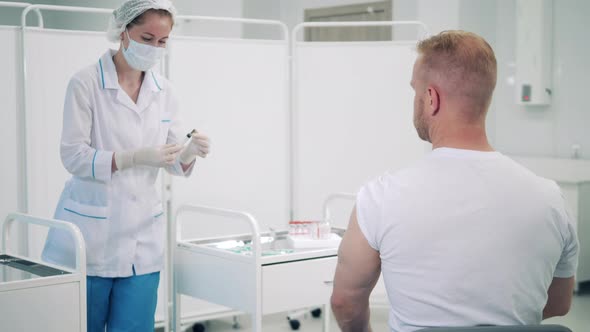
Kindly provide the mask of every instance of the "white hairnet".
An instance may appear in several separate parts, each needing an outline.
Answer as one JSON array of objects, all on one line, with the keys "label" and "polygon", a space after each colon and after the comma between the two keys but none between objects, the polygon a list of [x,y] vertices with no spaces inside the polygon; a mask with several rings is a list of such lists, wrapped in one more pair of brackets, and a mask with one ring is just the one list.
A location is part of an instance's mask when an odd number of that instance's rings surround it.
[{"label": "white hairnet", "polygon": [[140,15],[150,9],[160,9],[165,10],[171,13],[173,18],[176,14],[176,10],[171,1],[169,0],[127,0],[119,8],[114,10],[109,22],[109,26],[107,32],[107,38],[113,42],[117,42],[121,40],[120,36],[123,31],[125,31],[127,25]]}]

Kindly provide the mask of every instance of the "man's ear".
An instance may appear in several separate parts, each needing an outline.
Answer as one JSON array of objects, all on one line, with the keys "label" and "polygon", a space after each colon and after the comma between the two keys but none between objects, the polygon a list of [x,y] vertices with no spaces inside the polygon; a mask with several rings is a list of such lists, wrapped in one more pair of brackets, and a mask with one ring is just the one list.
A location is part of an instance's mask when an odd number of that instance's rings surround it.
[{"label": "man's ear", "polygon": [[428,106],[429,114],[433,116],[437,114],[440,108],[440,95],[436,87],[432,86],[429,86],[427,90],[428,96],[428,100],[427,98],[428,103],[427,108]]}]

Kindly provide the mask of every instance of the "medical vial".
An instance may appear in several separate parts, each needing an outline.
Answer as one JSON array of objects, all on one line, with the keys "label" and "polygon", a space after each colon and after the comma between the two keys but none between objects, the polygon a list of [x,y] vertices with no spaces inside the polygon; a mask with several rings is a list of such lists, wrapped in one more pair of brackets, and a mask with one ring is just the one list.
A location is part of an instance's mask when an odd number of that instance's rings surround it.
[{"label": "medical vial", "polygon": [[328,220],[324,220],[318,224],[318,234],[319,239],[328,239],[330,238],[331,230],[331,226],[329,221]]}]

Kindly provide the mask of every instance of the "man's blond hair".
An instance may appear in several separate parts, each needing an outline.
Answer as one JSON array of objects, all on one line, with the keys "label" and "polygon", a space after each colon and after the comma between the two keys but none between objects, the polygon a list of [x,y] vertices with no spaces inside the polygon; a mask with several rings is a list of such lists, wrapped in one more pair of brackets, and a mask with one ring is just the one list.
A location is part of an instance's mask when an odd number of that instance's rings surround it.
[{"label": "man's blond hair", "polygon": [[419,42],[417,48],[421,61],[421,77],[438,85],[447,95],[460,97],[473,102],[473,106],[485,111],[489,105],[496,84],[497,66],[495,55],[490,45],[481,37],[473,33],[457,30],[447,30]]}]

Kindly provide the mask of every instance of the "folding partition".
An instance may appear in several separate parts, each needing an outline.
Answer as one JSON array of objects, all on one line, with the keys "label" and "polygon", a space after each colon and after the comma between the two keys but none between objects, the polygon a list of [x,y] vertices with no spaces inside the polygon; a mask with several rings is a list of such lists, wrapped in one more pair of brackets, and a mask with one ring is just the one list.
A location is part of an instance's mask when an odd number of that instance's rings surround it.
[{"label": "folding partition", "polygon": [[[66,90],[71,77],[77,72],[87,67],[96,65],[100,57],[109,47],[114,48],[119,46],[108,42],[104,34],[99,32],[58,30],[32,27],[26,27],[26,14],[32,9],[103,13],[112,12],[105,9],[86,9],[71,7],[34,5],[23,12],[22,48],[21,53],[24,66],[22,93],[22,106],[25,113],[25,127],[24,143],[26,150],[25,172],[26,183],[24,200],[27,213],[44,218],[53,218],[54,211],[65,183],[71,176],[65,169],[61,161],[59,151],[63,117],[63,108]],[[29,250],[32,255],[40,253],[45,242],[46,231],[31,229],[29,233]]]},{"label": "folding partition", "polygon": [[[65,183],[71,176],[65,169],[61,162],[59,148],[62,128],[64,100],[67,86],[71,77],[77,72],[87,67],[96,65],[99,59],[109,48],[118,49],[119,45],[109,42],[103,32],[59,30],[25,27],[23,31],[24,44],[21,50],[25,66],[22,104],[26,115],[26,134],[23,140],[26,146],[26,187],[24,202],[27,212],[33,215],[48,218],[52,218],[56,206]],[[32,256],[38,256],[43,248],[47,232],[45,228],[31,228],[28,232],[28,248]],[[105,9],[34,5],[34,9],[87,13],[110,14],[112,10]],[[165,287],[161,286],[160,290],[157,319],[160,324],[165,320],[163,305]],[[163,274],[160,285],[166,285],[167,280]]]},{"label": "folding partition", "polygon": [[[18,97],[20,78],[20,61],[19,52],[16,47],[7,47],[5,52],[0,52],[0,71],[2,74],[0,81],[0,100],[2,100],[1,115],[2,113],[2,121],[0,121],[0,149],[3,155],[0,165],[0,182],[2,186],[0,190],[0,220],[3,220],[5,216],[12,212],[19,211],[19,202],[18,198],[21,191],[19,187],[22,174],[18,166],[20,155],[18,148],[16,139],[21,133],[18,129],[18,113],[20,102]],[[0,38],[5,45],[18,45],[20,42],[20,33],[17,27],[0,26]]]},{"label": "folding partition", "polygon": [[[292,44],[293,64],[293,171],[293,209],[295,219],[319,219],[322,215],[321,201],[333,192],[347,192],[356,193],[362,184],[390,170],[395,170],[407,166],[424,155],[427,145],[418,138],[413,123],[413,91],[410,86],[413,64],[417,55],[414,50],[417,41],[365,42],[311,42],[297,41],[297,33],[305,27],[340,26],[393,25],[407,24],[425,28],[420,22],[345,22],[341,23],[303,23],[293,30]],[[346,226],[347,220],[333,220],[337,225]]]},{"label": "folding partition", "polygon": [[[194,128],[210,137],[212,142],[211,153],[206,159],[198,158],[191,178],[171,177],[172,212],[182,203],[193,203],[248,211],[262,223],[261,228],[285,228],[290,217],[289,202],[289,103],[288,33],[285,24],[275,21],[186,16],[181,19],[198,21],[209,20],[264,25],[271,29],[282,29],[282,40],[229,39],[177,36],[169,42],[168,75],[176,90],[187,132]],[[189,220],[180,231],[183,236],[200,238],[221,235],[237,234],[246,230],[229,227],[227,220],[211,218],[205,222],[206,228],[193,226]],[[230,313],[228,309],[182,296],[182,321],[195,317],[207,318]],[[173,246],[176,239],[174,230],[174,237],[168,240]]]},{"label": "folding partition", "polygon": [[[186,38],[178,37],[169,49],[169,73],[175,83],[186,123],[210,135],[214,141],[213,157],[198,162],[193,179],[174,179],[176,202],[194,201],[225,206],[237,206],[257,213],[264,222],[270,224],[286,224],[289,215],[288,200],[288,128],[288,41],[258,41]],[[94,64],[109,47],[119,47],[109,43],[101,32],[69,31],[26,27],[26,12],[23,16],[23,46],[13,48],[19,50],[24,64],[21,106],[25,113],[23,144],[26,148],[24,164],[26,182],[23,203],[24,209],[31,214],[46,217],[52,216],[64,184],[70,176],[62,165],[59,154],[64,97],[69,80],[75,72]],[[35,5],[27,10],[54,10],[84,13],[111,13],[106,9]],[[45,231],[31,229],[28,235],[30,252],[41,253],[46,235]],[[157,318],[164,321],[163,304],[159,302]],[[286,27],[282,24],[283,34],[287,36]],[[12,138],[17,135],[8,131]],[[199,230],[201,234],[208,230]]]},{"label": "folding partition", "polygon": [[[25,210],[24,199],[25,192],[24,187],[26,181],[23,168],[21,164],[25,155],[22,137],[24,133],[22,126],[24,119],[21,109],[22,101],[21,97],[22,75],[21,36],[20,29],[15,26],[0,26],[0,36],[7,47],[0,55],[0,69],[2,73],[0,81],[0,97],[3,102],[1,110],[2,118],[0,125],[0,147],[3,152],[3,161],[0,167],[0,182],[2,186],[0,190],[0,220],[10,213]],[[22,10],[31,5],[28,3],[1,1],[0,7]],[[14,248],[24,253],[28,250],[26,241],[14,241]],[[26,238],[26,225],[17,225],[15,228],[22,238]],[[40,11],[35,11],[37,24],[43,26],[43,19]]]},{"label": "folding partition", "polygon": [[[354,202],[354,195],[364,183],[388,171],[394,171],[409,165],[423,156],[430,147],[419,139],[413,124],[413,91],[410,85],[413,65],[416,58],[415,47],[416,41],[368,42],[306,42],[297,40],[298,31],[308,27],[378,26],[415,25],[427,32],[422,22],[357,22],[303,23],[295,27],[292,33],[292,83],[293,195],[292,205],[295,219],[320,219],[323,215],[322,200],[334,193],[349,193],[331,197],[338,198],[331,209],[330,220],[333,226],[346,227]],[[389,307],[384,284],[380,278],[371,296],[371,305]]]}]

